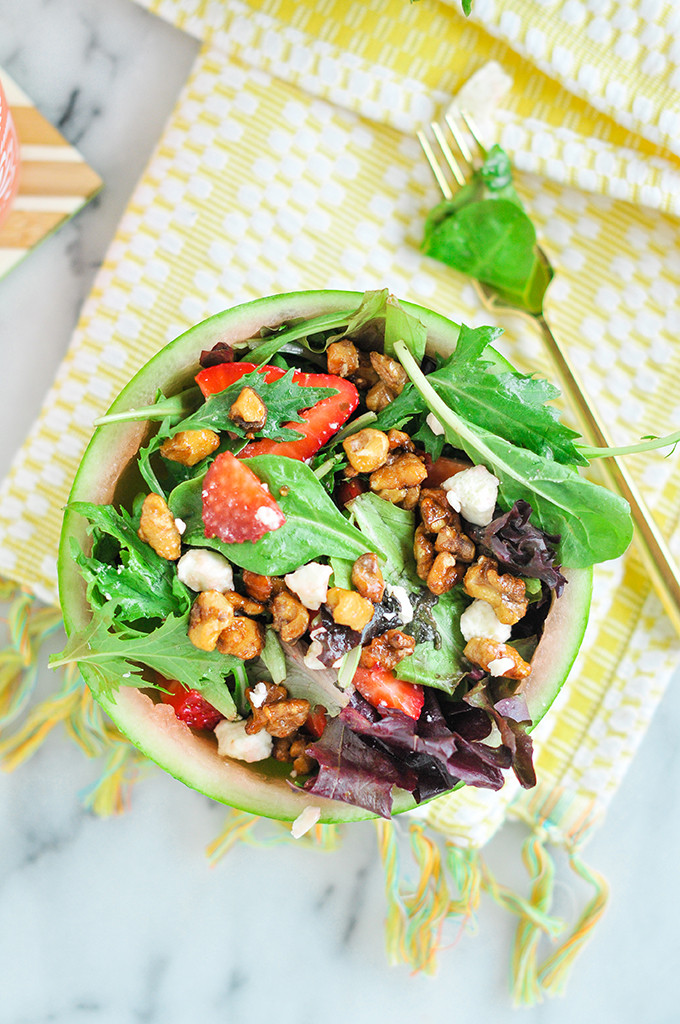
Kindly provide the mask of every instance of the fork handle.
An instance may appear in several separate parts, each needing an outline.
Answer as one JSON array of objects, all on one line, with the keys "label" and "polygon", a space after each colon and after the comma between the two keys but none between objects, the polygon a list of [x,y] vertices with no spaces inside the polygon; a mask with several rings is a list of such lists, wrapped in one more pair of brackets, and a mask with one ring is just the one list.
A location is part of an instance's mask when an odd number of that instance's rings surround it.
[{"label": "fork handle", "polygon": [[[608,456],[601,459],[602,468],[610,487],[624,497],[629,503],[635,530],[634,539],[652,583],[676,631],[680,634],[680,574],[669,549],[628,470],[617,456]],[[553,361],[564,392],[577,414],[583,435],[595,447],[610,447],[611,443],[601,422],[589,405],[582,391],[570,362],[555,337],[543,314],[533,317],[540,328]]]}]

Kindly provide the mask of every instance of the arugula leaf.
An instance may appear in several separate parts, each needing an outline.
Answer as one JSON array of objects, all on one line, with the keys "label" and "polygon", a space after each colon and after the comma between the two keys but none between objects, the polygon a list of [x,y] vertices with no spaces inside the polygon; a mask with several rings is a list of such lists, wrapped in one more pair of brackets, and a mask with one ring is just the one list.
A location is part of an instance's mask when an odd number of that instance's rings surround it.
[{"label": "arugula leaf", "polygon": [[295,440],[303,436],[300,432],[283,425],[290,421],[300,421],[299,413],[323,400],[339,393],[337,388],[304,386],[293,380],[296,370],[292,368],[279,379],[269,382],[261,370],[255,370],[245,375],[222,391],[210,396],[195,412],[176,426],[174,432],[204,429],[211,429],[216,432],[227,430],[242,437],[250,437],[246,430],[229,418],[229,410],[244,387],[249,387],[258,394],[267,407],[267,417],[264,427],[254,432],[254,436],[278,440]]},{"label": "arugula leaf", "polygon": [[[337,313],[325,314],[305,320],[279,331],[270,337],[264,340],[258,338],[250,339],[251,352],[248,357],[249,361],[261,365],[269,362],[276,353],[288,343],[299,341],[305,345],[308,337],[338,328],[344,328],[353,315],[351,310]],[[330,343],[331,337],[325,343],[325,348]]]},{"label": "arugula leaf", "polygon": [[206,652],[194,647],[187,635],[189,615],[170,616],[152,633],[142,633],[128,627],[111,633],[110,628],[116,612],[112,603],[95,610],[92,620],[85,629],[72,635],[63,651],[50,657],[50,666],[54,668],[73,662],[87,666],[95,675],[96,683],[90,682],[98,693],[110,697],[123,685],[145,688],[153,685],[142,678],[143,668],[151,669],[169,680],[176,680],[186,687],[212,696],[211,702],[217,707],[216,699],[220,699],[222,713],[230,717],[235,716],[235,708],[225,682],[226,677],[239,671],[243,667],[239,659],[216,652]]},{"label": "arugula leaf", "polygon": [[371,548],[371,544],[348,521],[338,510],[321,483],[307,465],[297,460],[275,455],[262,455],[243,460],[268,487],[284,513],[286,521],[282,527],[264,535],[259,541],[226,544],[218,539],[205,537],[202,515],[202,479],[191,480],[175,488],[169,497],[168,503],[173,515],[182,519],[188,526],[182,540],[190,546],[214,548],[224,554],[231,562],[253,572],[270,575],[283,575],[320,556],[334,556],[355,560]]},{"label": "arugula leaf", "polygon": [[625,551],[632,538],[632,523],[628,503],[617,495],[579,476],[575,469],[513,444],[484,428],[473,424],[459,413],[448,407],[421,371],[405,345],[397,342],[397,355],[422,396],[445,428],[447,440],[456,447],[462,448],[476,464],[483,464],[500,479],[499,499],[507,507],[512,507],[517,500],[530,500],[535,522],[545,533],[561,535],[560,552],[561,561],[569,567],[578,568],[617,557]]},{"label": "arugula leaf", "polygon": [[150,545],[139,539],[133,519],[125,509],[118,511],[112,506],[100,506],[84,502],[73,502],[68,507],[84,516],[96,529],[98,538],[104,535],[114,539],[120,547],[114,560],[104,560],[97,555],[102,545],[95,544],[92,555],[87,557],[73,541],[73,555],[87,583],[87,599],[95,609],[107,605],[115,611],[118,621],[127,623],[143,619],[155,619],[185,613],[192,604],[188,589],[178,579],[175,564],[159,556]]},{"label": "arugula leaf", "polygon": [[353,500],[348,507],[355,523],[384,561],[382,569],[385,579],[390,583],[396,584],[406,579],[418,588],[422,587],[422,582],[417,575],[413,553],[413,544],[415,529],[415,516],[413,512],[401,508],[367,491]]},{"label": "arugula leaf", "polygon": [[427,330],[424,324],[401,307],[394,296],[388,295],[385,306],[385,322],[384,351],[386,355],[394,356],[394,343],[398,340],[404,341],[407,346],[417,360],[421,362],[425,354],[427,338]]},{"label": "arugula leaf", "polygon": [[436,639],[417,643],[413,654],[399,662],[394,670],[397,678],[453,693],[464,674],[461,664],[465,641],[459,629],[459,619],[469,601],[462,588],[455,588],[440,596],[432,606],[432,616],[437,635]]},{"label": "arugula leaf", "polygon": [[194,386],[166,399],[161,390],[157,392],[156,401],[151,405],[112,414],[107,414],[94,420],[94,427],[116,422],[147,420],[162,420],[168,417],[175,417],[178,421],[192,412],[203,398],[200,387]]}]

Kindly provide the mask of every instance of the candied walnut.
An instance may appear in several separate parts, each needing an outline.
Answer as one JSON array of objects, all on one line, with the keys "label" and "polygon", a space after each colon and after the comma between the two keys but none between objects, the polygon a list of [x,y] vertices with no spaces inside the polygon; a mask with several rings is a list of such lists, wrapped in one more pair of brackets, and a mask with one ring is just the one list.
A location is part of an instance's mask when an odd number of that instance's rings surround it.
[{"label": "candied walnut", "polygon": [[396,629],[392,629],[373,639],[370,644],[362,649],[360,667],[371,668],[378,667],[391,670],[402,660],[413,653],[416,643],[415,638]]},{"label": "candied walnut", "polygon": [[389,443],[387,435],[382,431],[371,428],[366,428],[351,435],[342,442],[342,446],[353,469],[360,473],[370,473],[384,465],[389,451]]},{"label": "candied walnut", "polygon": [[447,592],[463,579],[465,572],[465,566],[457,564],[455,557],[448,552],[441,552],[436,555],[426,579],[427,586],[433,594],[440,595]]},{"label": "candied walnut", "polygon": [[262,614],[265,610],[265,605],[249,597],[244,596],[234,591],[224,591],[224,598],[230,603],[235,613],[250,616]]},{"label": "candied walnut", "polygon": [[390,451],[401,449],[405,451],[411,452],[415,451],[415,445],[409,435],[403,431],[391,428],[387,433]]},{"label": "candied walnut", "polygon": [[138,536],[144,542],[148,543],[153,550],[162,558],[172,561],[179,559],[181,552],[181,537],[173,516],[165,500],[161,495],[150,493],[145,498],[142,506]]},{"label": "candied walnut", "polygon": [[264,646],[265,634],[264,627],[259,623],[245,616],[235,616],[231,624],[221,632],[218,638],[216,647],[220,653],[229,654],[245,661],[259,656]]},{"label": "candied walnut", "polygon": [[282,590],[274,599],[271,604],[271,610],[273,617],[273,628],[278,631],[283,641],[291,643],[299,639],[305,632],[309,625],[309,610],[303,605],[301,601],[287,590]]},{"label": "candied walnut", "polygon": [[419,457],[411,453],[405,453],[390,465],[381,467],[372,473],[369,480],[371,490],[376,491],[414,487],[420,485],[427,475],[427,471],[423,462]]},{"label": "candied walnut", "polygon": [[390,390],[395,394],[399,395],[408,381],[408,376],[400,363],[390,357],[378,352],[371,352],[370,355],[371,364],[378,375]]},{"label": "candied walnut", "polygon": [[275,578],[265,575],[254,573],[247,570],[243,570],[242,578],[244,588],[250,597],[259,602],[267,602],[272,596],[274,592],[274,582]]},{"label": "candied walnut", "polygon": [[389,388],[384,382],[380,381],[370,388],[366,397],[366,404],[368,409],[373,412],[378,413],[382,412],[396,397],[396,393]]},{"label": "candied walnut", "polygon": [[[273,737],[272,755],[275,759],[281,762],[290,762],[292,759],[290,752],[291,744],[291,737]],[[248,731],[248,724],[246,727],[246,731]]]},{"label": "candied walnut", "polygon": [[471,563],[475,557],[476,550],[474,542],[462,532],[459,516],[454,512],[454,523],[445,526],[438,532],[435,542],[435,547],[438,552],[447,551],[454,555],[458,562]]},{"label": "candied walnut", "polygon": [[526,678],[532,671],[531,667],[514,648],[504,643],[486,638],[474,637],[466,645],[464,652],[465,657],[472,663],[481,667],[486,671],[490,671],[494,676],[518,680]]},{"label": "candied walnut", "polygon": [[229,419],[235,424],[247,432],[254,432],[263,428],[267,418],[267,408],[265,403],[253,388],[246,386],[241,391],[229,410]]},{"label": "candied walnut", "polygon": [[200,592],[192,605],[189,622],[188,635],[191,642],[196,648],[207,651],[215,650],[217,640],[221,632],[233,622],[234,614],[232,606],[219,591],[212,590]]},{"label": "candied walnut", "polygon": [[253,687],[246,688],[245,695],[250,705],[252,713],[246,722],[245,731],[250,735],[258,732],[265,727],[266,720],[262,710],[265,705],[272,704],[287,698],[289,693],[284,686],[266,681],[260,681]]},{"label": "candied walnut", "polygon": [[422,521],[428,533],[437,533],[444,527],[455,523],[455,513],[448,503],[445,490],[439,488],[423,488],[420,497],[420,510]]},{"label": "candied walnut", "polygon": [[359,368],[359,354],[355,345],[348,338],[344,340],[330,344],[326,352],[328,372],[339,376],[345,378],[356,372]]},{"label": "candied walnut", "polygon": [[381,603],[384,592],[385,586],[383,577],[376,553],[366,553],[358,558],[353,564],[351,576],[352,585],[361,596],[375,603]]},{"label": "candied walnut", "polygon": [[169,460],[174,461],[186,466],[193,466],[213,452],[220,446],[220,440],[219,435],[210,429],[197,429],[199,430],[180,431],[170,438],[163,442],[160,448],[161,455]]},{"label": "candied walnut", "polygon": [[420,494],[420,486],[415,486],[406,488],[404,497],[400,502],[402,509],[411,510],[417,506]]},{"label": "candied walnut", "polygon": [[358,354],[359,363],[358,368],[352,376],[352,380],[359,391],[366,391],[375,385],[380,380],[371,363],[369,355],[361,350]]},{"label": "candied walnut", "polygon": [[485,556],[480,556],[475,564],[469,567],[466,573],[464,587],[469,596],[485,600],[492,605],[499,621],[507,625],[516,624],[526,613],[528,603],[525,582],[509,574],[499,574],[497,562]]},{"label": "candied walnut", "polygon": [[360,632],[372,618],[374,613],[374,607],[372,603],[355,591],[347,590],[343,588],[333,587],[328,590],[326,602],[331,611],[334,621],[340,625],[344,625]]},{"label": "candied walnut", "polygon": [[421,524],[415,530],[413,551],[416,563],[416,570],[418,575],[421,579],[426,580],[434,562],[435,556],[435,550],[433,542],[427,536],[424,526]]},{"label": "candied walnut", "polygon": [[263,706],[259,709],[264,720],[264,727],[269,734],[275,737],[284,738],[292,735],[303,725],[309,715],[310,705],[308,700],[300,698],[287,698]]}]

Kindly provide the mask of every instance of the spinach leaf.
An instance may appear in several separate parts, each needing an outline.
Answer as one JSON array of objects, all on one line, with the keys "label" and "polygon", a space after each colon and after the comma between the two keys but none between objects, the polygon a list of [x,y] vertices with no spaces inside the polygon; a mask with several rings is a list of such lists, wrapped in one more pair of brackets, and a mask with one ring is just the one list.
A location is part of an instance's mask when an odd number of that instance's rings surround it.
[{"label": "spinach leaf", "polygon": [[348,507],[353,519],[360,531],[382,558],[384,562],[382,569],[385,579],[390,583],[396,584],[407,580],[419,589],[423,585],[416,572],[413,550],[415,527],[415,514],[411,511],[403,509],[367,491],[354,499]]},{"label": "spinach leaf", "polygon": [[249,387],[258,394],[267,407],[267,418],[263,427],[254,432],[254,436],[279,440],[295,440],[303,436],[300,432],[283,425],[291,421],[300,421],[299,413],[338,393],[337,388],[304,386],[292,380],[296,371],[292,368],[279,379],[269,382],[259,369],[245,375],[224,390],[212,395],[191,415],[176,426],[172,432],[208,429],[218,432],[227,430],[244,438],[251,436],[242,426],[230,419],[229,415],[231,407],[244,387]]},{"label": "spinach leaf", "polygon": [[96,543],[91,556],[85,555],[73,541],[73,556],[87,582],[87,599],[95,610],[106,605],[115,610],[117,621],[128,623],[138,620],[163,619],[170,615],[180,615],[188,611],[192,601],[187,588],[179,581],[174,563],[160,557],[150,546],[138,537],[137,527],[131,515],[124,509],[119,512],[112,506],[100,506],[84,502],[73,502],[68,507],[84,516],[96,529],[96,538],[108,537],[117,542],[104,551],[103,545]]},{"label": "spinach leaf", "polygon": [[578,475],[575,469],[513,444],[489,430],[474,424],[446,404],[421,371],[405,345],[397,343],[397,354],[407,372],[431,410],[445,427],[447,441],[465,451],[475,464],[483,464],[500,479],[499,498],[501,504],[509,508],[518,500],[529,500],[533,510],[534,521],[545,533],[561,535],[560,554],[562,563],[569,567],[578,568],[617,557],[624,552],[632,538],[632,523],[628,504],[621,497]]},{"label": "spinach leaf", "polygon": [[243,461],[265,483],[283,511],[286,521],[282,527],[264,535],[259,541],[226,544],[218,539],[205,537],[202,515],[202,479],[191,480],[174,488],[167,502],[173,514],[188,524],[183,539],[187,545],[215,548],[233,563],[253,572],[270,575],[283,575],[320,556],[334,556],[354,560],[373,547],[338,510],[322,485],[308,466],[297,460],[275,455],[261,455]]},{"label": "spinach leaf", "polygon": [[457,587],[439,597],[432,607],[432,614],[437,635],[436,639],[417,643],[413,654],[399,662],[394,671],[397,678],[422,685],[438,688],[450,694],[454,691],[464,674],[461,664],[465,641],[459,629],[460,617],[469,601],[462,588]]},{"label": "spinach leaf", "polygon": [[229,718],[235,716],[235,706],[225,682],[226,678],[242,669],[244,663],[229,655],[199,650],[192,644],[187,635],[189,615],[170,616],[156,629],[149,633],[142,633],[130,628],[109,631],[117,609],[110,604],[95,610],[92,620],[85,629],[71,636],[62,652],[50,657],[50,666],[54,668],[73,662],[88,665],[96,675],[95,690],[109,697],[122,685],[145,688],[153,685],[141,677],[144,668],[158,672],[166,679],[179,681],[183,685],[203,693],[210,702]]},{"label": "spinach leaf", "polygon": [[385,304],[385,322],[384,351],[386,355],[394,356],[394,343],[399,340],[403,340],[418,362],[422,361],[425,353],[427,338],[427,329],[422,322],[402,308],[394,296],[389,295]]}]

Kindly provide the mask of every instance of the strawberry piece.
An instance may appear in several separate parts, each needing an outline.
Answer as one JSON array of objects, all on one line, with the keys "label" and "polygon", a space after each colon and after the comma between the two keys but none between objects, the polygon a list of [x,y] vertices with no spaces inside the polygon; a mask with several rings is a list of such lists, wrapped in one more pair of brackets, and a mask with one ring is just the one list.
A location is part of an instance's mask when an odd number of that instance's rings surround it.
[{"label": "strawberry piece", "polygon": [[439,488],[443,482],[459,472],[470,468],[471,463],[462,459],[458,459],[442,456],[436,462],[432,463],[428,460],[425,462],[428,469],[428,475],[422,486],[426,488]]},{"label": "strawberry piece", "polygon": [[379,668],[360,668],[356,670],[353,680],[355,687],[364,698],[376,708],[389,708],[397,710],[416,720],[420,717],[424,702],[424,692],[422,686],[398,679],[390,670]]},{"label": "strawberry piece", "polygon": [[[357,407],[359,400],[358,391],[350,381],[332,374],[315,374],[298,371],[293,374],[293,382],[303,387],[330,387],[339,392],[299,413],[300,420],[285,424],[303,436],[293,441],[278,441],[266,439],[249,443],[239,454],[239,459],[264,454],[273,454],[301,460],[309,460],[342,427]],[[201,370],[195,379],[206,397],[223,390],[257,368],[253,363],[226,363]],[[259,368],[266,381],[271,382],[284,376],[285,371],[279,367],[265,366]]]},{"label": "strawberry piece", "polygon": [[345,506],[352,501],[362,493],[366,492],[369,488],[368,482],[357,478],[342,481],[335,487],[334,498],[339,505]]},{"label": "strawberry piece", "polygon": [[287,521],[280,507],[253,471],[227,451],[217,456],[205,475],[202,492],[202,513],[205,537],[216,537],[227,543],[236,543],[259,540],[266,534],[281,527]]},{"label": "strawberry piece", "polygon": [[322,705],[316,705],[310,712],[304,724],[304,728],[310,735],[316,739],[321,738],[326,726],[326,708]]},{"label": "strawberry piece", "polygon": [[197,690],[185,688],[181,683],[175,681],[168,684],[169,693],[162,693],[162,701],[172,706],[177,717],[193,728],[212,730],[224,716],[207,701]]}]

